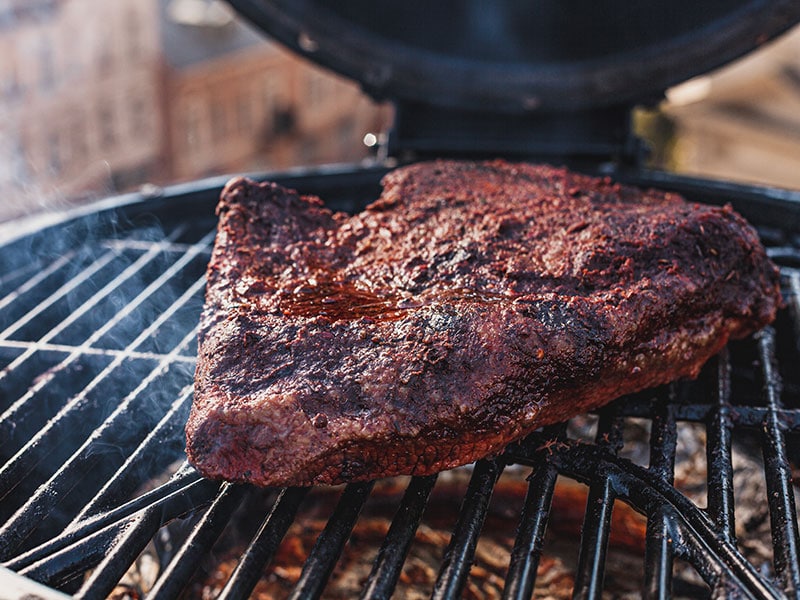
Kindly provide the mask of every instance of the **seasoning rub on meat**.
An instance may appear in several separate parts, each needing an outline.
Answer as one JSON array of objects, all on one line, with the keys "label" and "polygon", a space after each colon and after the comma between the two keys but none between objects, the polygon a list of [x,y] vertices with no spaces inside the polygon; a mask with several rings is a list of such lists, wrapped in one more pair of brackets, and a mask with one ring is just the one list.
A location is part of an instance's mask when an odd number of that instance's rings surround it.
[{"label": "seasoning rub on meat", "polygon": [[702,364],[730,339],[746,336],[773,320],[780,300],[778,275],[751,227],[730,208],[687,203],[676,194],[637,189],[551,167],[509,163],[440,161],[410,165],[386,175],[381,198],[354,216],[331,212],[318,200],[271,184],[235,179],[225,187],[219,206],[219,231],[208,270],[206,305],[202,317],[194,403],[187,427],[188,459],[206,476],[267,486],[329,484],[401,474],[427,474],[491,455],[537,428],[598,407],[621,395],[699,373]]}]

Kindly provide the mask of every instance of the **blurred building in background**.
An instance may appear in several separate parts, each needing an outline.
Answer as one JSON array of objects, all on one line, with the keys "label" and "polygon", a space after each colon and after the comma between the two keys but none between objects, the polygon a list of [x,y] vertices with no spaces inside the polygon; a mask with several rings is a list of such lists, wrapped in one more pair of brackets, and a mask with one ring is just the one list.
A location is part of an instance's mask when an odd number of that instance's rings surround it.
[{"label": "blurred building in background", "polygon": [[794,189],[800,189],[800,27],[797,27],[762,48],[715,72],[700,76],[667,90],[666,98],[656,109],[638,112],[636,122],[639,133],[650,142],[652,149],[651,166],[694,176]]},{"label": "blurred building in background", "polygon": [[[354,85],[296,58],[239,20],[222,0],[0,0],[0,219],[64,201],[69,202],[129,190],[147,182],[162,184],[215,174],[280,169],[295,165],[359,161],[371,152],[362,142],[366,133],[384,132],[390,120],[389,108],[371,103]],[[800,28],[765,49],[715,74],[698,78],[667,92],[668,100],[638,122],[654,146],[654,166],[692,174],[800,188]]]},{"label": "blurred building in background", "polygon": [[669,91],[661,113],[672,125],[672,138],[666,166],[688,174],[743,181],[800,189],[800,28],[796,28],[761,50],[713,74],[696,78]]},{"label": "blurred building in background", "polygon": [[89,0],[11,0],[0,5],[0,91],[2,98],[0,109],[0,190],[7,202],[43,201],[55,194],[74,195],[86,190],[113,187],[114,177],[159,163],[164,114],[159,109],[162,93],[161,56],[158,48],[157,5],[152,2],[121,0],[111,3],[100,3]]},{"label": "blurred building in background", "polygon": [[369,101],[354,85],[323,72],[279,48],[236,18],[226,4],[215,0],[8,0],[0,3],[0,192],[5,215],[26,212],[41,203],[125,191],[147,182],[161,184],[214,174],[285,168],[292,165],[358,161],[371,151],[361,142],[366,132],[380,132],[388,121],[388,110]]},{"label": "blurred building in background", "polygon": [[226,4],[201,0],[161,0],[162,47],[166,76],[165,88],[169,146],[166,161],[170,179],[190,179],[207,174],[282,168],[286,166],[358,161],[369,153],[362,141],[366,132],[378,133],[388,125],[388,110],[375,105],[352,84],[295,57],[236,20]]}]

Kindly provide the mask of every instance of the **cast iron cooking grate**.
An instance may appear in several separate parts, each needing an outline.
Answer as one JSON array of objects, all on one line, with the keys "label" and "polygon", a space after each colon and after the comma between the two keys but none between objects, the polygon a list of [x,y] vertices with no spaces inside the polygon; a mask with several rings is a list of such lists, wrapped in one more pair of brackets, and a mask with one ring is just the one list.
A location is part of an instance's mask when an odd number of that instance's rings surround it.
[{"label": "cast iron cooking grate", "polygon": [[[186,591],[200,562],[208,559],[218,539],[230,534],[236,509],[255,496],[269,498],[258,513],[249,508],[247,519],[255,524],[219,597],[248,598],[304,503],[311,497],[308,490],[289,488],[267,496],[259,489],[204,480],[183,460],[183,427],[191,403],[196,331],[215,222],[211,213],[220,182],[170,191],[153,200],[116,206],[21,238],[4,249],[0,282],[0,552],[2,585],[48,597],[107,598],[147,547],[156,544],[162,565],[147,598],[175,598]],[[603,590],[614,505],[625,502],[647,518],[641,590],[648,597],[667,598],[674,592],[692,596],[769,598],[800,595],[800,559],[792,471],[800,422],[800,377],[794,372],[800,353],[800,239],[778,228],[760,230],[774,258],[782,265],[786,305],[774,327],[732,345],[707,366],[699,381],[678,383],[614,402],[595,418],[590,439],[563,425],[537,432],[496,458],[476,462],[462,491],[460,508],[430,593],[434,597],[458,597],[465,591],[493,491],[504,470],[525,469],[527,493],[513,516],[516,532],[502,587],[504,598],[530,598],[536,582],[556,483],[561,476],[588,486],[580,540],[575,536],[574,598],[598,598]],[[758,567],[748,562],[736,540],[732,438],[761,455],[770,523],[772,560]],[[389,598],[401,576],[404,562],[437,481],[436,476],[401,480],[407,486],[362,587],[363,598]],[[291,591],[291,598],[320,597],[373,490],[373,483],[344,486]],[[701,507],[673,486],[679,430],[684,423],[697,423],[704,429],[707,478],[706,506]],[[283,178],[283,183],[333,199],[376,184],[379,170]],[[632,424],[645,422],[649,431],[649,460],[637,462],[624,454],[625,437]],[[673,575],[678,562],[691,565],[699,576],[693,584]]]}]

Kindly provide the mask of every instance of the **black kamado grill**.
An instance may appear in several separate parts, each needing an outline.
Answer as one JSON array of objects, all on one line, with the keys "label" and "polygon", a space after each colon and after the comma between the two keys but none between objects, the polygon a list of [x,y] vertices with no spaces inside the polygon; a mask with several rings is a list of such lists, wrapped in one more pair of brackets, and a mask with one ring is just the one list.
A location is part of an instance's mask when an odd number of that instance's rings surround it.
[{"label": "black kamado grill", "polygon": [[[740,56],[800,21],[800,2],[728,0],[649,2],[477,2],[280,1],[231,0],[237,9],[286,45],[358,81],[373,97],[395,101],[396,121],[387,145],[388,162],[369,167],[305,170],[261,176],[325,199],[334,208],[355,211],[377,196],[379,180],[390,164],[430,157],[503,157],[557,162],[641,185],[677,190],[691,199],[732,204],[756,226],[782,272],[786,304],[774,326],[723,351],[694,382],[682,382],[618,400],[595,415],[534,433],[499,456],[466,469],[450,531],[428,594],[438,598],[475,594],[475,551],[488,532],[483,527],[496,485],[512,471],[527,477],[527,494],[504,512],[514,540],[499,588],[505,598],[530,598],[553,537],[546,529],[561,517],[553,494],[563,480],[587,491],[574,537],[554,541],[570,544],[575,598],[615,597],[607,578],[616,512],[628,504],[646,521],[640,569],[626,573],[645,597],[779,598],[800,596],[800,556],[793,476],[800,450],[800,193],[680,177],[641,168],[642,147],[629,132],[631,106],[657,101],[665,88]],[[280,542],[318,490],[265,490],[204,480],[185,462],[183,429],[191,401],[197,326],[215,224],[214,210],[223,178],[110,199],[85,209],[4,226],[0,274],[0,598],[196,597],[198,573],[219,560],[228,537],[240,535],[241,547],[219,585],[223,598],[247,598],[266,568],[280,558]],[[381,484],[354,484],[329,491],[323,526],[293,583],[292,598],[319,598],[343,555],[360,541],[351,534]],[[388,598],[405,576],[404,562],[442,476],[396,480],[407,490],[391,505],[392,523],[370,556],[371,568],[359,583],[364,598]],[[762,540],[770,559],[756,564],[736,533],[743,520],[740,493],[735,491],[737,452],[749,455],[763,489],[755,504],[763,511]],[[673,481],[684,460],[677,455],[685,428],[699,433],[705,501],[699,501]],[[150,556],[149,585],[125,584]],[[637,459],[628,449],[638,430],[646,457]]]}]

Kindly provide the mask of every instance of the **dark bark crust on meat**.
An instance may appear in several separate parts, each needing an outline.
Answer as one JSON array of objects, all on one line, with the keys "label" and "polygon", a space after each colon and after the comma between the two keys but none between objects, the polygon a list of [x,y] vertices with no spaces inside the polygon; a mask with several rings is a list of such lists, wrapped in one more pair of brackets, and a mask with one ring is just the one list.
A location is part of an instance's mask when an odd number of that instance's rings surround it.
[{"label": "dark bark crust on meat", "polygon": [[537,428],[605,404],[616,397],[684,377],[695,377],[703,364],[731,338],[744,337],[772,320],[780,301],[777,269],[768,260],[754,230],[729,208],[689,204],[675,194],[636,189],[550,167],[518,164],[442,161],[405,167],[386,176],[382,197],[360,214],[349,216],[327,210],[320,201],[277,186],[236,179],[225,186],[219,206],[220,228],[209,266],[206,305],[202,318],[194,404],[187,428],[188,459],[206,476],[265,485],[305,485],[360,480],[399,474],[427,474],[488,456]]}]

